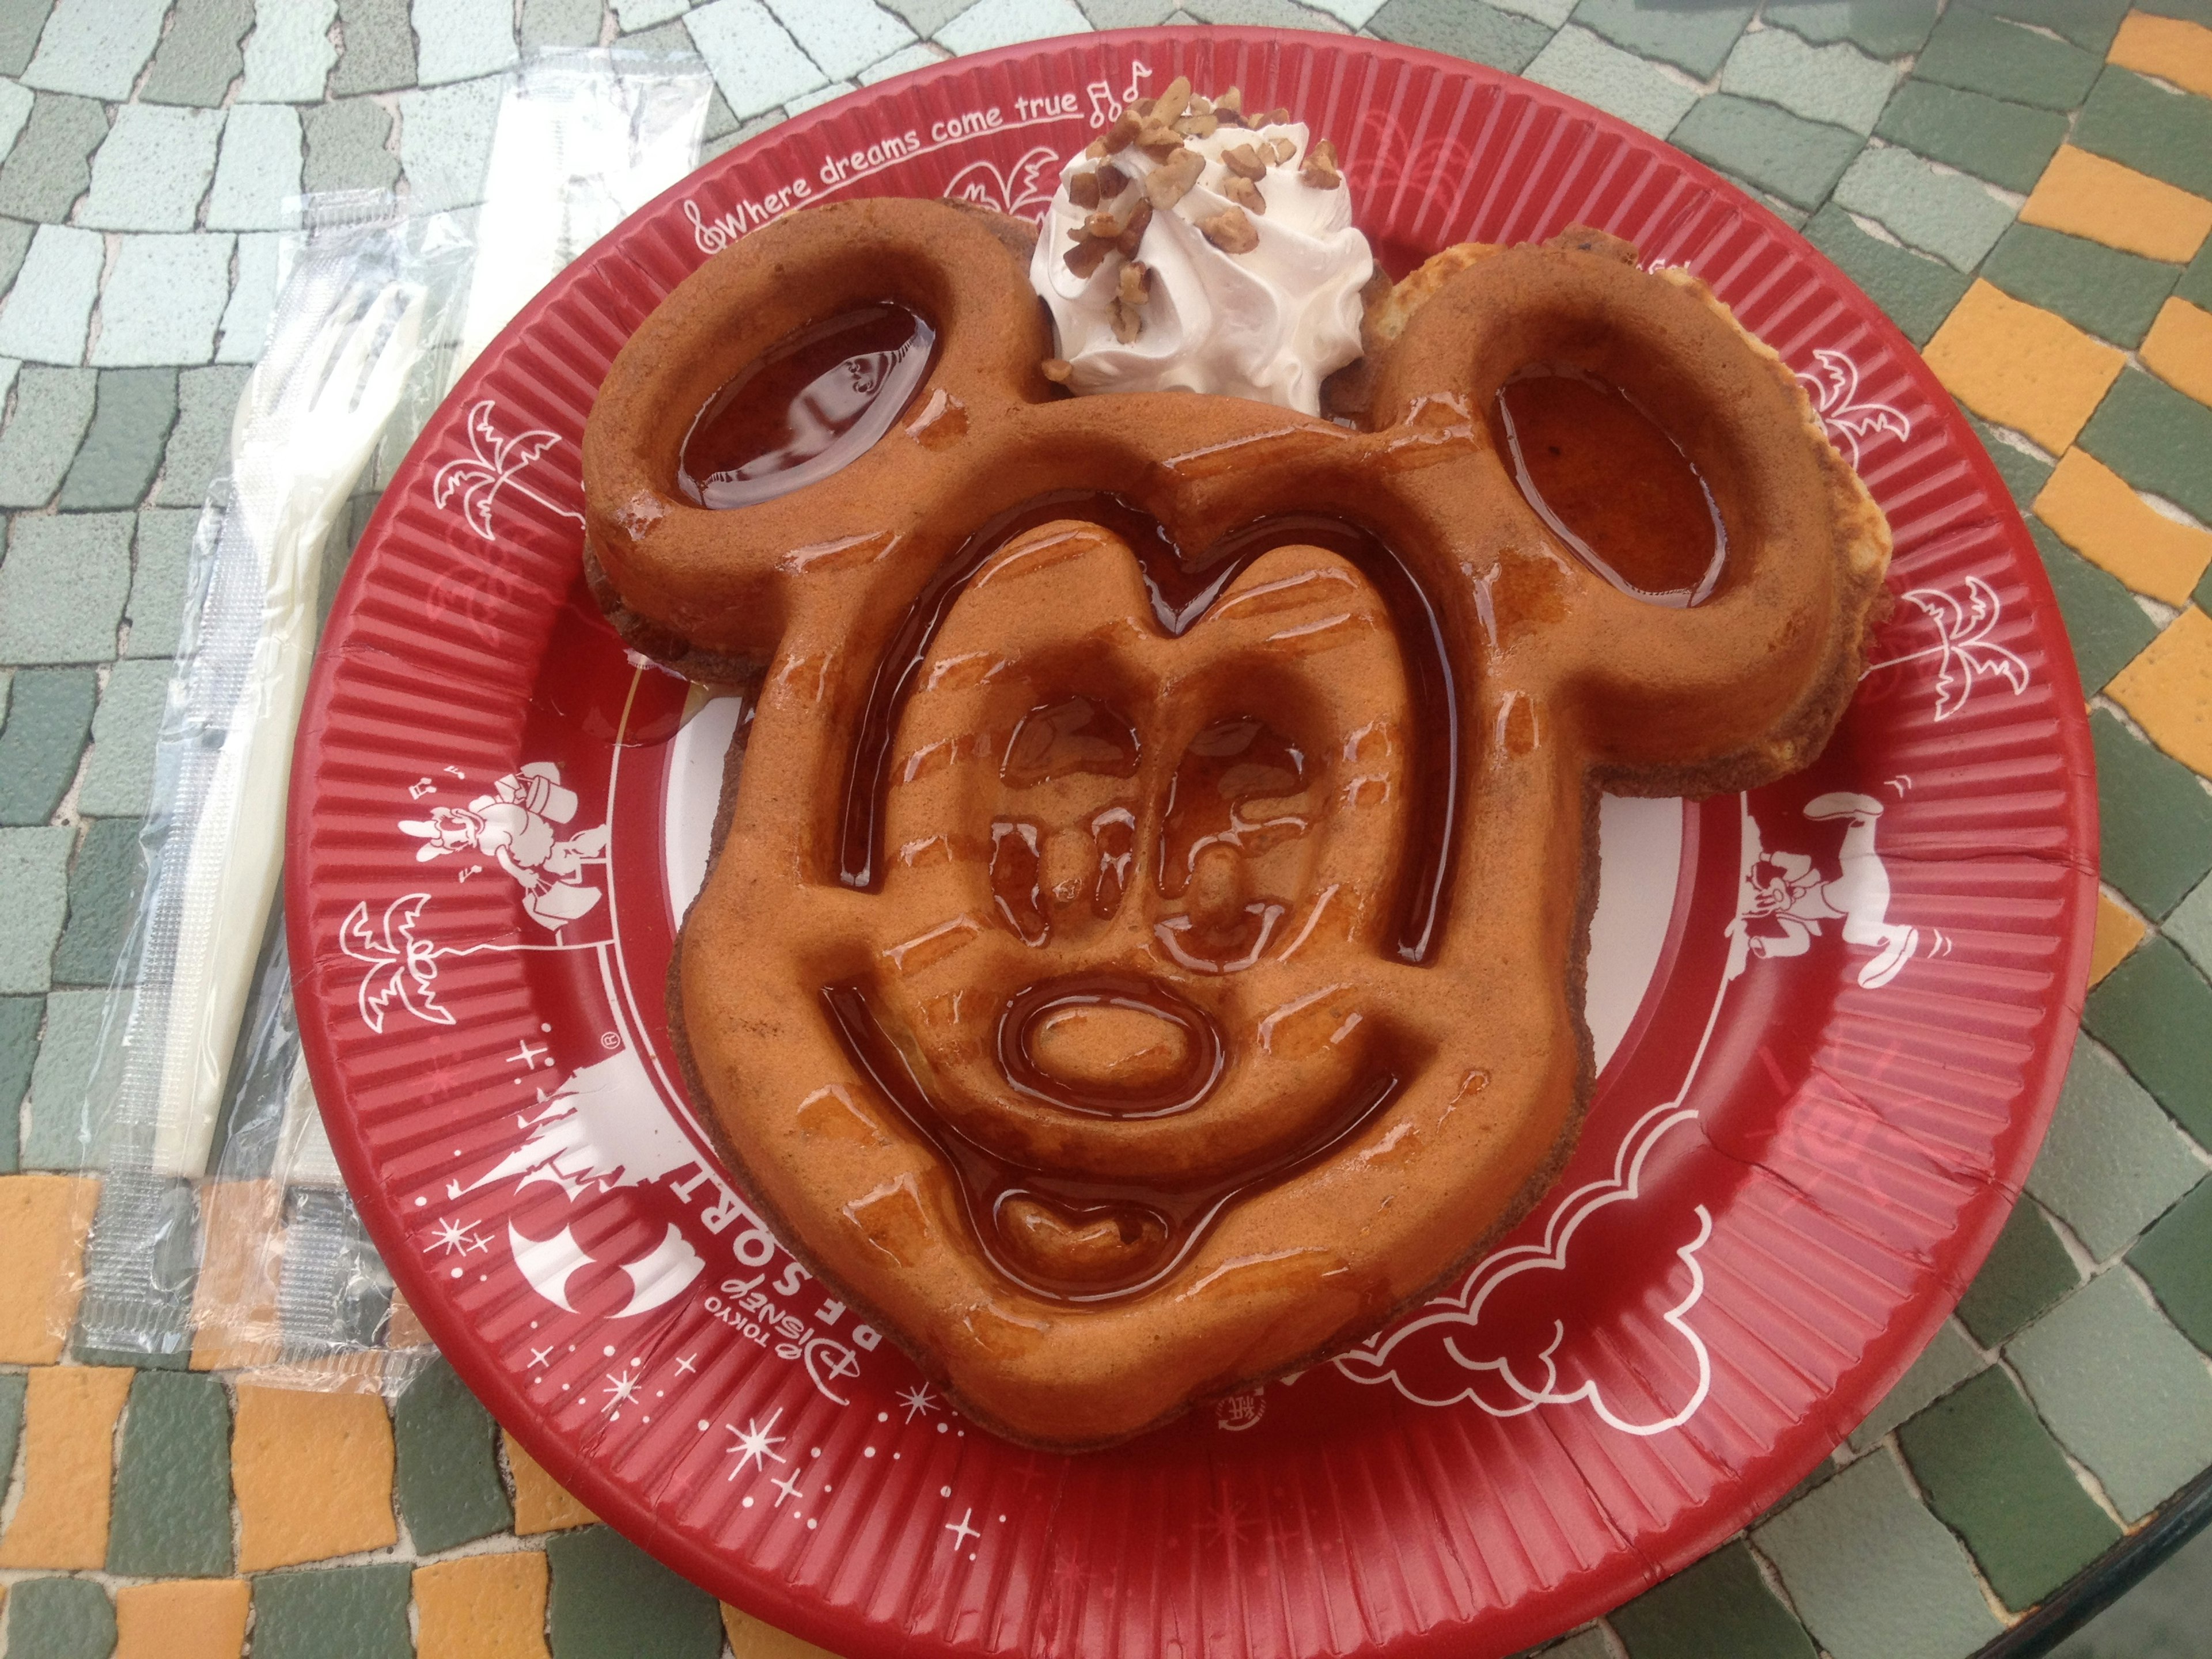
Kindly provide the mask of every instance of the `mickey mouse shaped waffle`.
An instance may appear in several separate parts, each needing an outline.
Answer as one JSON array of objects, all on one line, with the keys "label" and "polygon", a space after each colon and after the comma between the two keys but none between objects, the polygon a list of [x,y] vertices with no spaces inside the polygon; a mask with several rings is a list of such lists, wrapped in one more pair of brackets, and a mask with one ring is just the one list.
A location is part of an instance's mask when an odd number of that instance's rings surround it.
[{"label": "mickey mouse shaped waffle", "polygon": [[[583,447],[592,577],[630,640],[703,678],[748,677],[757,696],[704,889],[683,926],[670,1011],[734,1173],[803,1261],[908,1351],[975,1418],[1018,1441],[1066,1449],[1101,1445],[1358,1340],[1450,1275],[1534,1205],[1571,1151],[1593,1076],[1582,1006],[1599,791],[1686,795],[1767,782],[1820,750],[1854,685],[1889,552],[1887,527],[1783,365],[1685,272],[1644,273],[1623,243],[1580,230],[1541,246],[1459,251],[1401,288],[1362,366],[1360,428],[1241,397],[1166,392],[1072,397],[1042,372],[1057,343],[1027,276],[1027,229],[940,201],[875,200],[802,210],[745,236],[679,285],[620,351],[598,398]],[[1656,412],[1702,491],[1711,562],[1666,603],[1607,563],[1532,488],[1565,402],[1499,395],[1547,379]]]}]

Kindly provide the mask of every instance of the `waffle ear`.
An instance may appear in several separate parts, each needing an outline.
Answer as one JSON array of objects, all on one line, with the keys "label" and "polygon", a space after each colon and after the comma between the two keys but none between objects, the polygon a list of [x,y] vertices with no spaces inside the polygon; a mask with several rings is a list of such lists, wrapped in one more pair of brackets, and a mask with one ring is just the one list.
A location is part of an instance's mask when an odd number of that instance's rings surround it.
[{"label": "waffle ear", "polygon": [[793,583],[810,567],[809,550],[866,536],[896,537],[903,509],[935,500],[947,489],[943,459],[893,424],[873,446],[833,475],[745,506],[714,511],[690,499],[678,483],[679,456],[694,422],[717,392],[799,331],[860,307],[889,301],[910,308],[935,331],[935,357],[908,404],[924,409],[940,393],[974,417],[1012,401],[1042,401],[1052,392],[1036,367],[1049,353],[1049,336],[1027,281],[1025,251],[990,216],[945,202],[882,199],[830,205],[789,216],[745,236],[683,281],[616,356],[587,421],[582,450],[588,552],[635,643],[664,658],[702,652],[759,665],[771,654],[791,615]]}]

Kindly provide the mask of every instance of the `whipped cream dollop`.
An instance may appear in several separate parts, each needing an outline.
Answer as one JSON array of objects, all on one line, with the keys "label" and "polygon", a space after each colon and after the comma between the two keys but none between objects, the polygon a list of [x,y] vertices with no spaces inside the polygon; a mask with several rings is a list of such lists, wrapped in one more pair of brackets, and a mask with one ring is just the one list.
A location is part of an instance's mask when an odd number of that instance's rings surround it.
[{"label": "whipped cream dollop", "polygon": [[1188,98],[1188,83],[1178,79],[1153,106],[1127,112],[1105,137],[1066,163],[1032,258],[1031,282],[1054,316],[1064,375],[1054,363],[1048,370],[1079,393],[1185,390],[1243,397],[1318,414],[1321,380],[1360,355],[1361,291],[1375,268],[1367,240],[1352,224],[1352,204],[1328,144],[1310,145],[1306,125],[1256,114],[1243,126],[1233,88],[1217,106]]}]

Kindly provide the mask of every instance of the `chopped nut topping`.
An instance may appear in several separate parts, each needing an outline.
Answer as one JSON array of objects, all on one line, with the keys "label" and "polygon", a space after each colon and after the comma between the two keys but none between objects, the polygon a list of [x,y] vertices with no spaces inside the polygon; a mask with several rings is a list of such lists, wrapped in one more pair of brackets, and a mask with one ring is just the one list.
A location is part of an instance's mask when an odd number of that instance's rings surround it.
[{"label": "chopped nut topping", "polygon": [[1187,113],[1172,124],[1176,131],[1188,137],[1210,137],[1218,129],[1220,122],[1211,113]]},{"label": "chopped nut topping", "polygon": [[1086,158],[1095,160],[1101,159],[1108,153],[1104,138],[1095,139],[1085,149],[1083,153]]},{"label": "chopped nut topping", "polygon": [[1171,122],[1183,113],[1190,100],[1192,88],[1188,76],[1177,76],[1158,96],[1148,113],[1163,123]]},{"label": "chopped nut topping", "polygon": [[1112,241],[1092,238],[1086,238],[1066,251],[1064,256],[1066,265],[1077,277],[1087,279],[1094,274],[1114,247]]},{"label": "chopped nut topping", "polygon": [[1279,165],[1291,160],[1297,154],[1297,144],[1286,137],[1278,136],[1266,142],[1273,163]]},{"label": "chopped nut topping", "polygon": [[1118,153],[1133,142],[1141,128],[1141,118],[1132,107],[1124,109],[1103,136],[1097,141],[1108,154]]},{"label": "chopped nut topping", "polygon": [[1098,210],[1089,213],[1082,227],[1086,236],[1110,243],[1118,238],[1123,228],[1121,222],[1110,211]]},{"label": "chopped nut topping", "polygon": [[1071,173],[1067,179],[1067,195],[1072,204],[1083,209],[1096,209],[1101,201],[1101,181],[1097,171]]},{"label": "chopped nut topping", "polygon": [[1043,360],[1040,366],[1041,372],[1048,380],[1062,385],[1067,384],[1072,377],[1073,365],[1066,360],[1054,357]]},{"label": "chopped nut topping", "polygon": [[1232,205],[1219,214],[1199,222],[1198,227],[1209,242],[1228,253],[1239,254],[1250,252],[1258,246],[1259,240],[1256,229],[1243,209]]},{"label": "chopped nut topping", "polygon": [[1314,146],[1300,170],[1300,179],[1309,185],[1319,189],[1333,189],[1340,186],[1342,180],[1334,145],[1330,141],[1324,139]]},{"label": "chopped nut topping", "polygon": [[1222,125],[1241,126],[1245,125],[1242,109],[1242,95],[1239,88],[1232,86],[1213,100],[1212,112]]},{"label": "chopped nut topping", "polygon": [[1290,112],[1286,107],[1278,106],[1268,112],[1264,125],[1277,125],[1288,124],[1290,118]]},{"label": "chopped nut topping", "polygon": [[1158,161],[1164,161],[1183,145],[1183,137],[1171,125],[1147,119],[1140,131],[1136,142],[1139,148]]},{"label": "chopped nut topping", "polygon": [[1231,173],[1248,180],[1256,180],[1264,175],[1269,163],[1259,153],[1253,143],[1248,143],[1224,150],[1220,159]]},{"label": "chopped nut topping", "polygon": [[1264,215],[1267,210],[1265,200],[1255,182],[1245,177],[1232,175],[1221,186],[1221,194],[1251,214]]},{"label": "chopped nut topping", "polygon": [[1212,112],[1213,107],[1211,100],[1194,94],[1189,100],[1186,113],[1201,115]]},{"label": "chopped nut topping", "polygon": [[1142,262],[1130,261],[1122,266],[1119,278],[1119,300],[1126,306],[1140,307],[1147,303],[1151,296],[1152,269]]},{"label": "chopped nut topping", "polygon": [[1194,151],[1184,148],[1165,161],[1146,179],[1146,192],[1150,205],[1162,211],[1171,208],[1190,191],[1204,168],[1204,158]]},{"label": "chopped nut topping", "polygon": [[1130,176],[1121,170],[1118,167],[1109,163],[1099,168],[1096,175],[1103,201],[1111,201],[1118,198],[1132,181]]},{"label": "chopped nut topping", "polygon": [[1115,242],[1116,250],[1126,257],[1133,258],[1139,249],[1153,214],[1153,209],[1149,200],[1139,200],[1132,210]]},{"label": "chopped nut topping", "polygon": [[1141,332],[1142,323],[1140,312],[1116,297],[1109,306],[1109,319],[1116,339],[1124,343],[1133,342]]},{"label": "chopped nut topping", "polygon": [[1155,106],[1155,100],[1149,98],[1138,100],[1127,107],[1140,118],[1151,115]]}]

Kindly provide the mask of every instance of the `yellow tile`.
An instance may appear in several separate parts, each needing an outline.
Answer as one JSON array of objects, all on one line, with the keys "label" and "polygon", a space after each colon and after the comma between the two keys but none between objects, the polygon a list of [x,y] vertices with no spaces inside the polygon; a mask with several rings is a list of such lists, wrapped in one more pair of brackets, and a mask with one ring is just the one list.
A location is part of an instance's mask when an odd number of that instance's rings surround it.
[{"label": "yellow tile", "polygon": [[2201,775],[2212,778],[2212,617],[2191,605],[2108,684],[2107,691],[2143,728],[2155,744]]},{"label": "yellow tile", "polygon": [[2022,222],[2080,236],[2159,260],[2186,264],[2212,231],[2212,202],[2073,146],[2062,146],[2046,168],[2019,216]]},{"label": "yellow tile", "polygon": [[2149,507],[2121,477],[2083,451],[2075,448],[2064,454],[2033,505],[2035,514],[2064,541],[2131,588],[2172,605],[2185,605],[2212,559],[2212,533],[2176,522]]},{"label": "yellow tile", "polygon": [[2107,61],[2145,74],[2156,76],[2197,94],[2212,96],[2212,30],[2191,22],[2136,12],[2126,17],[2107,54]]},{"label": "yellow tile", "polygon": [[501,1432],[514,1492],[515,1532],[526,1535],[595,1523],[598,1517],[556,1482],[511,1435]]},{"label": "yellow tile", "polygon": [[130,1368],[69,1366],[40,1368],[28,1372],[23,1437],[26,1445],[21,1495],[0,1543],[0,1568],[95,1570],[104,1567],[109,1526],[115,1425],[123,1410],[133,1375]]},{"label": "yellow tile", "polygon": [[2212,314],[2179,297],[2169,297],[2138,351],[2144,364],[2177,389],[2203,403],[2212,404]]},{"label": "yellow tile", "polygon": [[191,1363],[195,1370],[244,1370],[269,1363],[278,1354],[280,1329],[276,1299],[281,1257],[283,1186],[274,1181],[213,1181],[201,1186],[202,1260],[194,1294],[195,1334]]},{"label": "yellow tile", "polygon": [[781,1630],[727,1604],[720,1604],[721,1618],[734,1659],[839,1659],[834,1653]]},{"label": "yellow tile", "polygon": [[416,1659],[549,1659],[544,1634],[548,1581],[547,1559],[540,1551],[527,1551],[476,1556],[417,1568],[411,1577],[418,1623]]},{"label": "yellow tile", "polygon": [[2012,298],[1978,278],[1930,340],[1924,358],[1951,392],[1984,418],[2023,433],[2054,453],[2067,448],[2124,367],[2124,356],[2054,314]]},{"label": "yellow tile", "polygon": [[380,1395],[277,1388],[241,1381],[238,1387],[232,1452],[234,1484],[240,1519],[239,1568],[250,1572],[389,1546],[398,1539],[392,1502],[393,1442],[389,1417]]},{"label": "yellow tile", "polygon": [[114,1596],[118,1638],[112,1659],[238,1659],[244,1646],[250,1601],[250,1589],[245,1580],[166,1581],[119,1588]]},{"label": "yellow tile", "polygon": [[2095,986],[2134,949],[2148,932],[2144,923],[2100,890],[2088,983]]},{"label": "yellow tile", "polygon": [[0,1362],[34,1364],[52,1364],[60,1357],[82,1290],[81,1262],[85,1237],[97,1199],[97,1182],[89,1179],[43,1175],[0,1176],[0,1260],[7,1267],[0,1275]]}]

